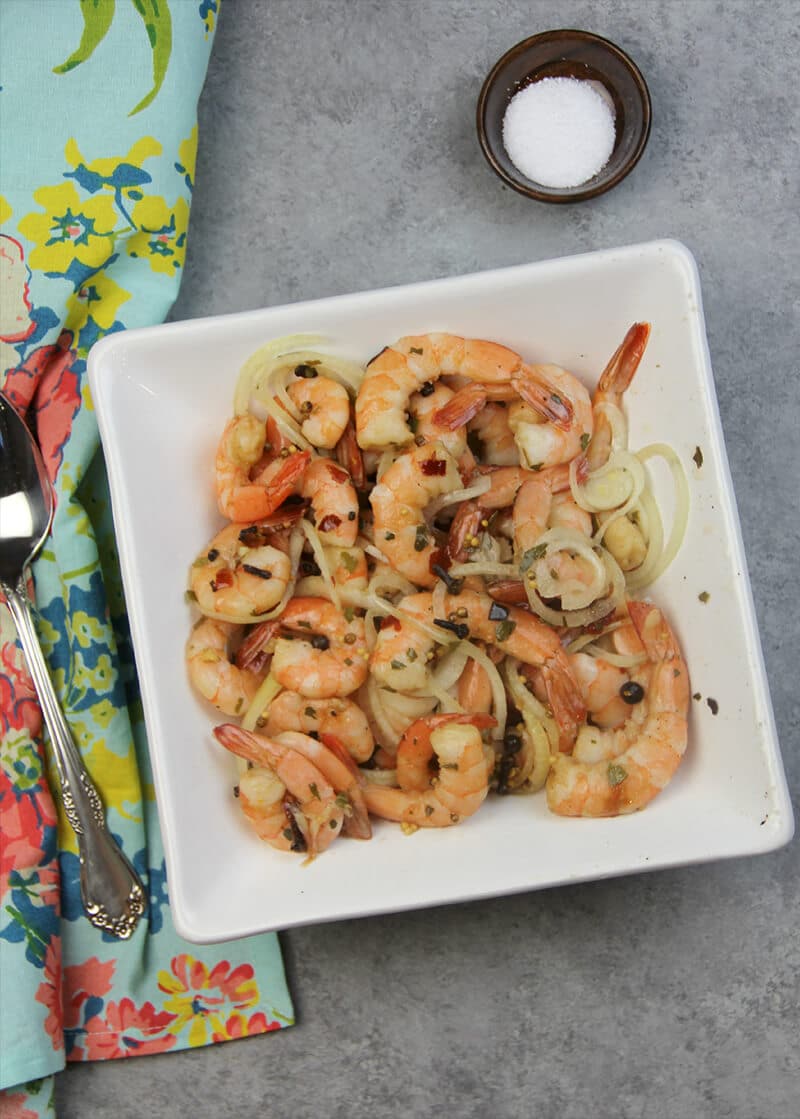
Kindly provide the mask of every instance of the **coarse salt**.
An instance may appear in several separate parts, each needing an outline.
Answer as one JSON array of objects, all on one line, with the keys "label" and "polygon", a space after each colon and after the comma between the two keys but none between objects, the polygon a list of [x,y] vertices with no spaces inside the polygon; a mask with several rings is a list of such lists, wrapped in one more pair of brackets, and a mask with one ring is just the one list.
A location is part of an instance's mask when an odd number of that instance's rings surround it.
[{"label": "coarse salt", "polygon": [[606,165],[613,151],[615,140],[615,118],[611,107],[590,82],[574,78],[556,77],[538,80],[521,89],[510,101],[503,118],[503,144],[514,166],[529,179],[549,188],[570,188],[588,181]]}]

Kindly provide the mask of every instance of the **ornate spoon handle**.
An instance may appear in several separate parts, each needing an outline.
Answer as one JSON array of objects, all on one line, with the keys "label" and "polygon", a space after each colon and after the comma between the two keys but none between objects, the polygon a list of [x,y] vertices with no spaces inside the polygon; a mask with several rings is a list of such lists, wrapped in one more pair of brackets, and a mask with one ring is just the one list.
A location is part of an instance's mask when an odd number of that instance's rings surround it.
[{"label": "ornate spoon handle", "polygon": [[145,894],[141,881],[107,828],[102,801],[84,765],[55,693],[38,639],[22,576],[15,587],[2,585],[32,675],[51,741],[62,791],[64,811],[76,835],[79,849],[81,891],[84,908],[92,924],[121,939],[129,939],[146,906]]}]

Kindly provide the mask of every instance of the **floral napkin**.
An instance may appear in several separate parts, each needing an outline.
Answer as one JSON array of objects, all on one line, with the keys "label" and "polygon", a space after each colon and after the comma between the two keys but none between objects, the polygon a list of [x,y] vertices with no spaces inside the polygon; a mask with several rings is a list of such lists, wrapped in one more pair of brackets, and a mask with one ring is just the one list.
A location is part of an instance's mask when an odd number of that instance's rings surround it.
[{"label": "floral napkin", "polygon": [[0,7],[0,387],[26,416],[38,439],[58,500],[52,534],[33,569],[39,634],[67,719],[106,805],[109,826],[148,887],[149,910],[127,943],[96,930],[82,914],[75,838],[63,818],[43,745],[41,715],[7,607],[0,601],[0,1114],[25,1119],[53,1114],[53,1076],[66,1062],[175,1051],[277,1029],[293,1021],[277,937],[271,934],[223,945],[198,947],[180,940],[171,923],[165,868],[131,643],[118,569],[108,488],[86,373],[86,357],[93,343],[108,333],[162,321],[177,295],[184,260],[197,144],[196,109],[212,45],[218,0],[5,0]]}]

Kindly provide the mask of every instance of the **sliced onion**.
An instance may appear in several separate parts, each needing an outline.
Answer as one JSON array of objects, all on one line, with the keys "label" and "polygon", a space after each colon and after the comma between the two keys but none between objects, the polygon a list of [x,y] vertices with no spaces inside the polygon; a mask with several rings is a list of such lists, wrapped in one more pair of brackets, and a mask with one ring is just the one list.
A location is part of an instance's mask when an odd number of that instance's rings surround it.
[{"label": "sliced onion", "polygon": [[485,651],[471,641],[465,641],[461,643],[466,647],[467,655],[478,663],[486,672],[492,691],[492,708],[497,724],[489,733],[494,740],[501,740],[505,735],[507,720],[507,702],[504,684],[497,667]]},{"label": "sliced onion", "polygon": [[527,688],[519,672],[519,661],[507,656],[503,663],[503,675],[511,698],[522,715],[525,728],[532,741],[533,753],[533,761],[526,776],[527,785],[524,791],[535,792],[542,788],[549,773],[552,758],[558,751],[559,732],[554,719],[550,716],[545,708]]},{"label": "sliced onion", "polygon": [[427,520],[432,521],[442,509],[451,505],[469,501],[486,493],[491,487],[491,479],[487,474],[479,478],[476,482],[468,487],[455,490],[437,497],[426,507],[425,516]]},{"label": "sliced onion", "polygon": [[494,562],[469,561],[464,563],[453,565],[449,570],[449,574],[454,578],[471,576],[475,575],[496,578],[519,578],[519,570],[515,564]]},{"label": "sliced onion", "polygon": [[282,337],[274,340],[259,348],[245,361],[240,370],[234,392],[234,411],[236,415],[243,415],[248,411],[254,379],[277,358],[301,347],[313,345],[321,340],[321,336],[309,334],[297,334]]},{"label": "sliced onion", "polygon": [[[653,444],[637,452],[642,463],[657,457],[663,458],[669,465],[675,489],[675,502],[672,525],[669,538],[661,553],[649,563],[650,557],[649,552],[643,564],[628,576],[627,585],[629,591],[638,591],[656,580],[670,565],[678,553],[683,542],[688,524],[690,504],[690,494],[688,481],[682,462],[672,447],[666,444]],[[658,517],[658,508],[649,486],[645,491],[649,500],[641,502],[649,518],[653,520],[653,509]]]},{"label": "sliced onion", "polygon": [[242,720],[241,724],[244,730],[252,731],[256,729],[259,720],[267,713],[272,702],[283,689],[273,675],[269,673],[261,683]]},{"label": "sliced onion", "polygon": [[311,547],[318,567],[328,589],[328,596],[338,609],[342,610],[342,601],[338,589],[335,584],[326,553],[317,529],[308,520],[304,519],[299,522]]}]

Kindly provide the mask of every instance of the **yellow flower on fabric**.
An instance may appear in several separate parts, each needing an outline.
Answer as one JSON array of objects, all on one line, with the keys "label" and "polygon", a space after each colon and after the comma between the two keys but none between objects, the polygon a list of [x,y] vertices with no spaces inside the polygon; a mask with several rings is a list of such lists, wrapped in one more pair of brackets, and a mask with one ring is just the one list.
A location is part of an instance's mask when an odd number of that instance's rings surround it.
[{"label": "yellow flower on fabric", "polygon": [[132,212],[132,217],[139,231],[127,240],[127,251],[131,256],[146,258],[154,271],[173,275],[183,266],[186,249],[186,240],[189,217],[189,207],[185,199],[179,198],[171,210],[163,198],[152,196],[138,201]]},{"label": "yellow flower on fabric", "polygon": [[178,159],[175,165],[177,170],[183,174],[187,187],[192,190],[194,183],[198,141],[198,128],[196,124],[187,139],[181,142],[178,151]]},{"label": "yellow flower on fabric", "polygon": [[117,218],[113,201],[110,197],[99,193],[91,197],[82,197],[72,182],[53,186],[41,187],[32,194],[36,202],[43,207],[44,213],[29,213],[19,221],[19,232],[36,246],[28,256],[27,264],[32,268],[61,275],[66,273],[74,261],[90,268],[99,268],[113,252]]},{"label": "yellow flower on fabric", "polygon": [[135,201],[142,197],[141,186],[151,181],[151,175],[143,169],[144,160],[162,154],[162,146],[154,137],[146,136],[135,142],[125,156],[102,157],[86,162],[74,138],[68,141],[65,150],[66,159],[73,169],[66,177],[73,178],[83,189],[92,194],[101,191],[113,193],[119,204],[124,201]]},{"label": "yellow flower on fabric", "polygon": [[182,954],[172,959],[172,972],[159,971],[158,987],[168,995],[163,1004],[163,1009],[176,1016],[169,1028],[170,1032],[178,1034],[189,1024],[188,1044],[192,1047],[208,1044],[215,1034],[225,1033],[227,1021],[233,1013],[253,1006],[259,1001],[259,993],[252,966],[246,963],[234,967],[226,960],[221,961],[210,970],[205,963],[187,954]]},{"label": "yellow flower on fabric", "polygon": [[74,333],[76,338],[91,317],[101,331],[108,331],[115,321],[119,307],[131,298],[130,293],[117,284],[107,273],[100,271],[84,283],[82,287],[67,300],[67,315],[65,327]]},{"label": "yellow flower on fabric", "polygon": [[3,195],[0,195],[0,224],[4,223],[10,219],[12,215],[12,208]]}]

